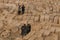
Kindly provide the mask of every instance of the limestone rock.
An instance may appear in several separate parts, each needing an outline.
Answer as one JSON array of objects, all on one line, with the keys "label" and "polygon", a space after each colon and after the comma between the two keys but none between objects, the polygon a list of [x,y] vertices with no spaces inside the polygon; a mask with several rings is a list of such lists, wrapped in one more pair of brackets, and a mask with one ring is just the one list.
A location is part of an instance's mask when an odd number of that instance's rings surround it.
[{"label": "limestone rock", "polygon": [[1,37],[6,38],[10,36],[10,31],[7,30],[1,33]]},{"label": "limestone rock", "polygon": [[39,16],[36,16],[34,19],[35,22],[39,22]]}]

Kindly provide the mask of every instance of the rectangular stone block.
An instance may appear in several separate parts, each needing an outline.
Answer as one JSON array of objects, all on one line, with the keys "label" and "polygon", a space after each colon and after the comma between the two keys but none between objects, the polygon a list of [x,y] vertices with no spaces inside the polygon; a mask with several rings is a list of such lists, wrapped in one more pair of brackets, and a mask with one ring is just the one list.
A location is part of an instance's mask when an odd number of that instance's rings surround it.
[{"label": "rectangular stone block", "polygon": [[33,40],[37,39],[37,35],[34,35],[30,37],[29,40]]},{"label": "rectangular stone block", "polygon": [[34,22],[39,22],[40,21],[39,16],[40,15],[38,15],[34,17]]},{"label": "rectangular stone block", "polygon": [[45,15],[45,21],[48,22],[49,20],[49,15]]},{"label": "rectangular stone block", "polygon": [[58,40],[58,35],[53,33],[54,34],[50,34],[50,36],[45,37],[45,40]]},{"label": "rectangular stone block", "polygon": [[50,15],[49,20],[49,22],[53,23],[54,19],[54,16],[52,15]]},{"label": "rectangular stone block", "polygon": [[58,40],[60,40],[60,32],[58,32]]},{"label": "rectangular stone block", "polygon": [[54,19],[54,23],[59,24],[58,16],[57,15]]},{"label": "rectangular stone block", "polygon": [[59,25],[60,23],[60,16],[59,18]]},{"label": "rectangular stone block", "polygon": [[31,31],[29,34],[24,37],[24,39],[28,39],[32,36],[34,35],[35,31]]},{"label": "rectangular stone block", "polygon": [[44,22],[45,18],[44,15],[41,15],[40,20],[40,22]]}]

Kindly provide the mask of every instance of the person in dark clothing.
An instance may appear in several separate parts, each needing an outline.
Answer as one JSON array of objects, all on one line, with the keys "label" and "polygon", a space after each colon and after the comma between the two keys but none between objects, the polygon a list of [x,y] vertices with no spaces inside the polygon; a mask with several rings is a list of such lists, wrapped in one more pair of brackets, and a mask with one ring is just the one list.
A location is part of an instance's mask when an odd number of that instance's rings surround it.
[{"label": "person in dark clothing", "polygon": [[21,35],[24,36],[25,36],[27,31],[26,30],[26,24],[24,24],[21,28]]},{"label": "person in dark clothing", "polygon": [[31,25],[29,24],[27,24],[27,32],[28,34],[31,30]]},{"label": "person in dark clothing", "polygon": [[21,13],[21,6],[19,4],[18,9],[18,15],[22,14]]},{"label": "person in dark clothing", "polygon": [[24,14],[25,10],[25,6],[23,4],[22,6],[22,14]]},{"label": "person in dark clothing", "polygon": [[21,35],[24,36],[28,34],[31,30],[31,25],[29,23],[28,25],[24,24],[21,28]]}]

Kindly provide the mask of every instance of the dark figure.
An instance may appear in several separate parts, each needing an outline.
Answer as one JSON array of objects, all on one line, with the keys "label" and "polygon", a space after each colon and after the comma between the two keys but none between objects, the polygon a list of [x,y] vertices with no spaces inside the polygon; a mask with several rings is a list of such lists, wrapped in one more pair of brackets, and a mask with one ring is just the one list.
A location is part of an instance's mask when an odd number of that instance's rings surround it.
[{"label": "dark figure", "polygon": [[19,16],[21,12],[21,8],[19,4],[18,9],[18,14]]},{"label": "dark figure", "polygon": [[28,34],[31,30],[31,26],[28,24],[29,25],[24,24],[21,28],[21,35],[24,36]]},{"label": "dark figure", "polygon": [[21,35],[24,36],[25,36],[27,31],[26,30],[26,24],[24,24],[21,28]]},{"label": "dark figure", "polygon": [[31,25],[29,24],[27,24],[27,29],[28,27],[27,32],[28,34],[31,30]]},{"label": "dark figure", "polygon": [[25,10],[25,6],[23,4],[22,6],[22,14],[24,14]]}]

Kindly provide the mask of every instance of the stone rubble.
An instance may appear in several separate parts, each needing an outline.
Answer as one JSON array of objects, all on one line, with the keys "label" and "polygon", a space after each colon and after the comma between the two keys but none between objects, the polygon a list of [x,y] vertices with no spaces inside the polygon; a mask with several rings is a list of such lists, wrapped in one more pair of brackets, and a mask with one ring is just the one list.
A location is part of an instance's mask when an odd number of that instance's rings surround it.
[{"label": "stone rubble", "polygon": [[[60,40],[60,32],[59,34],[60,30],[60,0],[20,0],[19,3],[20,5],[24,4],[25,6],[25,13],[22,15],[17,15],[18,7],[18,1],[16,0],[0,0],[0,40]],[[32,28],[30,33],[27,35],[23,37],[21,37],[21,33],[20,35],[21,32],[21,29],[20,29],[23,24],[29,24],[27,23],[31,24]]]}]

